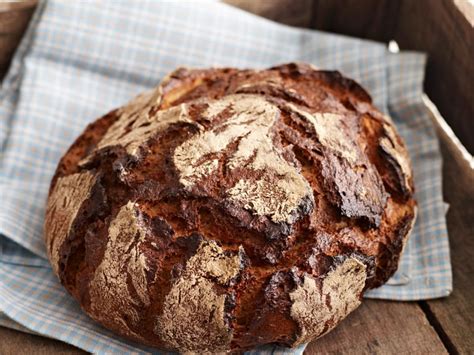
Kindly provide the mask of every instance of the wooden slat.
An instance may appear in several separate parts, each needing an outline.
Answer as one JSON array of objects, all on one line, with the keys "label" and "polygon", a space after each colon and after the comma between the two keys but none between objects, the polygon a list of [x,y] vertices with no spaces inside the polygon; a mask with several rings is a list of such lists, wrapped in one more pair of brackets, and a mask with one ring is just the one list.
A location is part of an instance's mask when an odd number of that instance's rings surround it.
[{"label": "wooden slat", "polygon": [[31,7],[24,7],[17,9],[6,9],[2,11],[0,9],[0,35],[22,32],[27,25],[29,21],[34,5]]},{"label": "wooden slat", "polygon": [[363,304],[334,330],[321,338],[309,344],[305,352],[306,355],[318,354],[446,354],[447,352],[436,332],[431,326],[419,306],[415,303],[382,301],[376,300],[366,300]]},{"label": "wooden slat", "polygon": [[20,41],[34,11],[37,1],[33,0],[18,2],[9,2],[5,3],[0,1],[0,82],[9,65],[12,56]]},{"label": "wooden slat", "polygon": [[312,28],[330,32],[340,33],[356,37],[373,39],[378,41],[387,42],[392,38],[391,36],[395,28],[400,1],[388,0],[314,0],[313,13]]},{"label": "wooden slat", "polygon": [[38,2],[38,0],[3,0],[0,3],[0,11],[23,10],[22,9],[30,8],[36,6]]},{"label": "wooden slat", "polygon": [[470,152],[474,154],[474,72],[473,68],[474,52],[474,32],[472,24],[473,19],[474,5],[470,4],[466,0],[462,3],[464,12],[462,12],[458,2],[451,0],[436,1],[428,0],[403,0],[399,11],[397,28],[393,36],[398,43],[401,49],[410,49],[423,51],[429,54],[426,72],[425,90],[459,138]]},{"label": "wooden slat", "polygon": [[474,172],[456,147],[449,139],[446,134],[441,133],[441,147],[444,158],[443,177],[444,198],[450,205],[447,217],[454,282],[454,291],[450,296],[444,299],[427,301],[424,306],[427,313],[451,352],[463,354],[474,353],[474,275]]},{"label": "wooden slat", "polygon": [[87,353],[70,345],[54,340],[30,334],[23,333],[18,331],[0,327],[0,354],[5,355],[32,354],[39,355],[66,354],[83,355]]},{"label": "wooden slat", "polygon": [[293,26],[304,27],[310,27],[311,24],[313,0],[260,0],[256,1],[252,0],[223,0],[230,5],[235,6],[252,13],[278,22]]}]

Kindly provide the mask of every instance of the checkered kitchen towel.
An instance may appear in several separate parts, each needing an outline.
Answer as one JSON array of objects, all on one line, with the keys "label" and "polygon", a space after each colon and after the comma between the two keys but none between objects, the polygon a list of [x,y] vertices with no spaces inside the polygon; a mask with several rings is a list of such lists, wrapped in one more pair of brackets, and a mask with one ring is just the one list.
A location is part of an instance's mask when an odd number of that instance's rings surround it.
[{"label": "checkered kitchen towel", "polygon": [[[11,320],[39,334],[59,339],[94,353],[144,351],[151,350],[120,339],[91,321],[64,290],[53,275],[45,256],[42,234],[44,207],[50,180],[59,158],[87,123],[111,109],[126,102],[135,95],[156,85],[165,74],[178,66],[229,66],[261,68],[295,60],[310,62],[321,68],[336,69],[360,82],[371,94],[378,108],[392,117],[408,146],[413,163],[419,213],[417,222],[402,259],[399,270],[387,285],[368,293],[367,297],[400,300],[415,300],[447,296],[452,290],[451,270],[445,216],[441,187],[441,159],[437,139],[427,111],[421,101],[425,56],[417,53],[389,53],[384,45],[321,32],[291,28],[273,23],[220,3],[211,2],[105,1],[52,1],[40,5],[27,34],[18,50],[0,93],[0,310]],[[285,349],[269,347],[265,349],[284,353]],[[302,353],[303,347],[292,351]]]}]

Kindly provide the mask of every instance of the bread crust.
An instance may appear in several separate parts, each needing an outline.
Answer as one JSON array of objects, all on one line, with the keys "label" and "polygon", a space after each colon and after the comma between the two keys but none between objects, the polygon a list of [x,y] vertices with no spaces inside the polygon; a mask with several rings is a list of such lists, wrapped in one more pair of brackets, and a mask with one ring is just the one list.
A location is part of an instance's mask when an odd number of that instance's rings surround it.
[{"label": "bread crust", "polygon": [[158,87],[90,124],[61,160],[51,184],[45,224],[45,241],[53,270],[67,289],[91,317],[122,336],[157,348],[182,352],[212,352],[241,351],[271,342],[291,347],[315,339],[330,330],[359,305],[364,291],[382,285],[394,273],[415,217],[412,174],[406,149],[391,120],[372,106],[370,96],[358,84],[336,72],[322,71],[303,63],[290,63],[265,70],[211,69],[178,69],[168,75]]}]

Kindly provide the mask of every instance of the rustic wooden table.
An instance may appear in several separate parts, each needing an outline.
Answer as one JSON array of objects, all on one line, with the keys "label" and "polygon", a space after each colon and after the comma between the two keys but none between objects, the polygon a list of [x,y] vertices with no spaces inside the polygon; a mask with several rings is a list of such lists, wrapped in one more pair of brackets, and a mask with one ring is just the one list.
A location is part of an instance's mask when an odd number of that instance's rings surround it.
[{"label": "rustic wooden table", "polygon": [[[334,331],[307,346],[306,354],[439,354],[447,353],[458,354],[474,354],[474,246],[474,171],[451,138],[439,127],[439,133],[444,161],[443,170],[444,199],[451,205],[447,216],[454,276],[454,292],[444,299],[416,302],[398,302],[367,300],[340,325]],[[339,22],[345,25],[344,18],[349,13],[347,8],[351,6],[357,20],[356,28],[361,22],[366,30],[359,36],[385,40],[376,30],[378,25],[394,26],[393,20],[381,21],[388,18],[387,11],[393,11],[394,2],[369,0],[349,0],[266,0],[255,2],[248,0],[227,0],[227,2],[253,12],[287,24],[316,28],[331,29],[330,25]],[[66,344],[53,340],[0,327],[0,354],[39,354],[84,353],[83,351]],[[0,3],[0,74],[5,69],[32,12],[31,1],[26,1],[11,12],[13,5]],[[450,11],[453,0],[433,1],[433,11]],[[454,0],[456,6],[472,17],[472,9],[461,1]],[[472,112],[473,94],[473,89],[467,95],[465,112]],[[472,72],[461,86],[472,89]],[[459,127],[472,127],[472,113],[468,123],[455,121]],[[407,11],[405,1],[396,6],[398,12]],[[472,67],[472,50],[467,58],[460,59]],[[358,30],[353,28],[343,31],[353,34]],[[369,8],[373,10],[370,21],[367,14]],[[472,47],[472,32],[467,43]],[[467,136],[474,131],[462,132]],[[11,15],[5,15],[7,7]],[[341,9],[340,15],[335,9]]]}]

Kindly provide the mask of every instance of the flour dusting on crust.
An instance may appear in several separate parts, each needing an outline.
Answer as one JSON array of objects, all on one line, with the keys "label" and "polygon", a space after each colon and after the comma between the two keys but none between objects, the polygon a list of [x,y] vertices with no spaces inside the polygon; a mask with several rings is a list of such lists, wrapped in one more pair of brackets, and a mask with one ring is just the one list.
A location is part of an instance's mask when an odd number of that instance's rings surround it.
[{"label": "flour dusting on crust", "polygon": [[380,146],[387,156],[389,164],[391,164],[398,176],[399,181],[404,192],[412,192],[412,189],[410,181],[412,177],[410,162],[406,148],[399,142],[398,137],[392,125],[385,122],[383,126],[385,135],[380,138],[379,142]]},{"label": "flour dusting on crust", "polygon": [[340,114],[316,112],[317,113],[310,113],[304,110],[298,108],[290,103],[286,105],[288,109],[306,118],[312,125],[321,144],[330,149],[340,156],[347,159],[350,163],[356,163],[358,156],[358,146],[350,136],[346,132],[343,125],[344,116]]},{"label": "flour dusting on crust", "polygon": [[300,333],[293,346],[299,345],[312,340],[322,335],[330,330],[338,324],[341,320],[358,307],[361,302],[361,293],[365,285],[366,275],[366,266],[355,258],[348,258],[341,264],[331,271],[321,279],[321,286],[311,275],[305,275],[303,283],[290,293],[290,298],[292,302],[291,311],[291,316],[297,323],[300,329]]},{"label": "flour dusting on crust", "polygon": [[258,95],[245,95],[239,94],[226,96],[222,99],[211,102],[202,116],[211,121],[226,110],[230,113],[230,117],[221,123],[214,125],[211,130],[201,132],[184,143],[176,149],[173,160],[179,175],[181,184],[190,189],[203,179],[211,175],[218,168],[218,157],[231,143],[238,142],[237,149],[226,158],[226,166],[231,173],[237,169],[263,172],[257,181],[243,179],[227,191],[227,195],[233,203],[240,205],[258,215],[264,215],[270,217],[272,221],[290,223],[294,221],[295,212],[301,204],[304,198],[312,199],[312,191],[308,183],[295,166],[284,159],[273,143],[271,130],[279,116],[280,112],[277,107]]},{"label": "flour dusting on crust", "polygon": [[[109,227],[108,233],[109,237],[102,262],[97,268],[90,284],[90,292],[92,315],[99,320],[108,321],[111,317],[118,323],[122,325],[122,330],[127,334],[135,334],[129,328],[127,321],[134,325],[138,324],[139,316],[135,307],[148,306],[150,302],[147,286],[146,271],[148,269],[145,255],[140,250],[140,245],[145,239],[144,229],[140,225],[137,208],[133,202],[128,202],[119,212]],[[127,284],[129,278],[138,297],[132,297]]]},{"label": "flour dusting on crust", "polygon": [[[140,153],[140,148],[144,146],[149,139],[167,128],[172,124],[182,122],[196,124],[189,117],[187,109],[187,105],[183,104],[164,110],[157,111],[159,101],[161,96],[156,94],[161,90],[161,86],[156,89],[138,96],[127,105],[122,108],[117,112],[118,118],[107,131],[103,138],[100,141],[94,151],[113,146],[120,146],[124,147],[127,153],[133,156],[138,156]],[[93,157],[92,153],[79,164],[85,164]]]},{"label": "flour dusting on crust", "polygon": [[90,197],[91,190],[95,183],[96,179],[92,172],[86,172],[73,174],[68,176],[59,178],[50,195],[47,208],[45,223],[45,234],[48,254],[55,274],[58,275],[59,261],[59,250],[69,233],[72,225],[84,201]]},{"label": "flour dusting on crust", "polygon": [[202,241],[195,255],[189,259],[184,270],[166,297],[163,308],[163,313],[157,320],[155,331],[165,342],[168,346],[182,352],[214,352],[226,350],[230,343],[232,336],[232,331],[227,324],[225,318],[225,310],[226,300],[229,295],[224,292],[218,290],[217,285],[226,286],[231,285],[234,280],[241,273],[243,252],[242,248],[237,252],[227,253],[213,241]]}]

